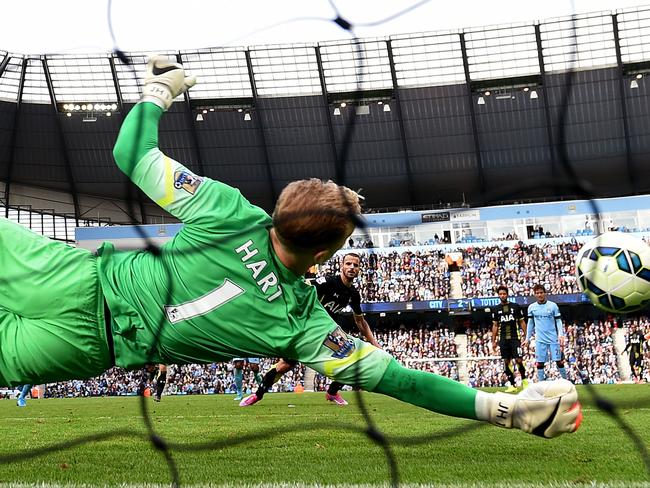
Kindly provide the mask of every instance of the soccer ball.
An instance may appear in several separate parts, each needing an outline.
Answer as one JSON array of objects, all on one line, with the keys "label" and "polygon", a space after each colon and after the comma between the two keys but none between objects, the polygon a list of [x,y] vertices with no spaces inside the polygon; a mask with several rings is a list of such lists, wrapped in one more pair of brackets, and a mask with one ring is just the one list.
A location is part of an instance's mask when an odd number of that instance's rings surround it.
[{"label": "soccer ball", "polygon": [[582,290],[595,306],[605,311],[615,313],[624,313],[636,311],[646,306],[650,301],[650,247],[640,239],[621,232],[607,232],[585,243],[578,253],[576,260],[576,272],[579,284]]}]

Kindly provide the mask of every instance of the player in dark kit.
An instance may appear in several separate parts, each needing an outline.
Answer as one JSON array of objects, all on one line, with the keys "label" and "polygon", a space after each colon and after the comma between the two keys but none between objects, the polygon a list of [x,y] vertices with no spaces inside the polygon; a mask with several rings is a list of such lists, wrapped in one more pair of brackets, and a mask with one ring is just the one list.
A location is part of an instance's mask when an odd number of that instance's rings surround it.
[{"label": "player in dark kit", "polygon": [[155,385],[155,392],[153,396],[154,401],[160,402],[166,384],[167,374],[167,366],[163,364],[156,365],[146,365],[143,372],[147,381],[143,381],[138,392],[139,395],[143,395],[147,383]]},{"label": "player in dark kit", "polygon": [[[354,287],[353,282],[360,272],[360,256],[355,253],[348,253],[344,255],[339,274],[326,277],[320,277],[311,279],[316,289],[319,301],[328,314],[333,318],[349,305],[352,309],[355,323],[359,331],[367,341],[375,346],[380,347],[363,315],[361,308],[361,299],[358,290]],[[296,366],[296,361],[281,359],[276,365],[267,372],[261,385],[255,393],[243,399],[239,406],[249,406],[260,401],[268,390],[287,372]],[[344,407],[348,403],[339,393],[344,384],[333,381],[327,390],[326,399]],[[345,330],[348,334],[352,330]]]},{"label": "player in dark kit", "polygon": [[524,319],[524,315],[519,305],[508,302],[508,288],[502,284],[497,290],[500,302],[492,312],[492,347],[496,351],[497,344],[497,336],[499,339],[499,348],[505,364],[505,371],[511,385],[505,391],[510,392],[518,391],[515,382],[514,369],[512,363],[514,358],[522,380],[522,387],[526,388],[528,384],[525,367],[522,359],[519,329],[521,327],[524,338],[526,335],[526,324]]},{"label": "player in dark kit", "polygon": [[645,341],[650,339],[650,333],[645,335],[643,333],[635,323],[631,325],[627,344],[621,355],[629,350],[629,363],[635,382],[638,382],[642,380],[643,370],[643,346]]}]

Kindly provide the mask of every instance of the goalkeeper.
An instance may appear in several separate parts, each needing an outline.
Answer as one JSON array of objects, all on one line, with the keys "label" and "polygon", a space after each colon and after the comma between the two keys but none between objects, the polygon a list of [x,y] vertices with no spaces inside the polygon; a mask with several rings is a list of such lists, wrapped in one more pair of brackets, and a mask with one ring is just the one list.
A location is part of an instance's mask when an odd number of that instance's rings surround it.
[{"label": "goalkeeper", "polygon": [[0,219],[0,267],[3,271],[0,289],[0,385],[34,384],[94,376],[114,365],[129,369],[151,364],[209,363],[240,357],[281,357],[297,360],[342,383],[359,386],[446,415],[487,421],[502,427],[515,427],[547,438],[577,430],[582,417],[575,388],[568,381],[542,382],[517,395],[483,393],[435,374],[406,369],[384,351],[344,333],[318,302],[315,290],[301,279],[310,266],[325,262],[342,246],[354,229],[353,216],[361,213],[357,193],[334,183],[311,179],[292,182],[280,194],[272,218],[246,200],[236,189],[196,173],[162,153],[158,147],[158,124],[173,100],[196,82],[184,74],[183,67],[156,56],[148,62],[143,96],[124,121],[113,152],[118,167],[155,202],[185,224],[182,230],[158,252],[145,251],[117,252],[111,243],[104,243],[95,254],[47,239],[5,219]]}]

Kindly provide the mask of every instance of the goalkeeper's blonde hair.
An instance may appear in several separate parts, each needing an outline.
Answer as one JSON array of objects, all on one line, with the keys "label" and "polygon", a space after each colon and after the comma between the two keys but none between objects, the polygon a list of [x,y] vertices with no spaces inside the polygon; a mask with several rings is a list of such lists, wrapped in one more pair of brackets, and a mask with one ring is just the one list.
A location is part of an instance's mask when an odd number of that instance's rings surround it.
[{"label": "goalkeeper's blonde hair", "polygon": [[295,181],[286,186],[278,198],[273,214],[273,223],[276,234],[284,245],[295,251],[308,251],[325,248],[346,238],[354,229],[356,220],[361,213],[361,208],[358,194],[347,187],[339,185],[333,182],[314,178],[303,180]]}]

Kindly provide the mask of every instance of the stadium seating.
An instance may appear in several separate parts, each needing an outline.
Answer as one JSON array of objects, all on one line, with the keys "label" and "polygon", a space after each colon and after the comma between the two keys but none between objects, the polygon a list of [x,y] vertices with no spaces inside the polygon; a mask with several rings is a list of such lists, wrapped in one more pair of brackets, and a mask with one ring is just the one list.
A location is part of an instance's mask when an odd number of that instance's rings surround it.
[{"label": "stadium seating", "polygon": [[[412,328],[397,324],[390,328],[382,328],[375,331],[378,342],[400,362],[412,368],[433,372],[456,380],[460,379],[458,360],[444,361],[445,357],[455,359],[459,357],[455,334],[440,324],[421,324]],[[581,321],[566,324],[567,342],[565,353],[569,378],[576,383],[589,382],[599,384],[621,382],[617,363],[617,351],[614,344],[614,332],[617,324],[612,321]],[[169,368],[166,394],[177,395],[234,393],[234,381],[232,363],[219,363],[207,365],[188,365]],[[491,328],[473,328],[466,331],[467,347],[466,353],[467,369],[466,383],[473,387],[504,386],[507,381],[501,359],[471,359],[497,356],[491,345]],[[45,397],[123,396],[136,394],[142,373],[138,371],[127,371],[117,368],[113,368],[100,377],[85,381],[73,381],[47,385]],[[281,379],[272,390],[279,392],[293,391],[298,384],[309,389],[309,385],[304,385],[304,367],[301,365]],[[523,353],[529,379],[535,378],[534,349],[532,345]],[[313,386],[316,391],[326,389],[330,380],[317,374]],[[646,352],[644,374],[644,379],[650,383],[650,352]],[[244,380],[244,388],[254,390],[256,386],[250,373],[246,373]],[[273,359],[264,359],[260,366],[264,373],[275,363]],[[644,330],[650,330],[650,318],[644,317],[639,320]],[[546,373],[552,378],[558,377],[557,369],[551,365]]]}]

